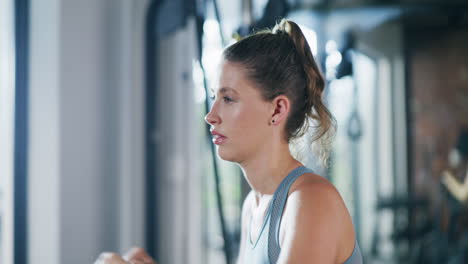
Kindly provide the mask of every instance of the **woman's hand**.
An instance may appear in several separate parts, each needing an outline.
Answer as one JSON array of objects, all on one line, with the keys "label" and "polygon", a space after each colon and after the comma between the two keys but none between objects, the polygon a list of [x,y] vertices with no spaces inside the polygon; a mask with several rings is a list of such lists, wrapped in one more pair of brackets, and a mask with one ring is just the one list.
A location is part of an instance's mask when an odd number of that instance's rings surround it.
[{"label": "woman's hand", "polygon": [[125,260],[132,264],[157,264],[155,260],[142,248],[136,247],[134,247],[127,252],[124,257]]},{"label": "woman's hand", "polygon": [[111,252],[106,252],[102,253],[96,261],[95,264],[157,264],[148,254],[145,250],[141,248],[136,247],[131,249],[122,257],[119,254]]},{"label": "woman's hand", "polygon": [[123,259],[122,258],[119,254],[111,252],[103,252],[105,253],[101,253],[97,260],[96,260],[94,264],[128,264],[128,262]]}]

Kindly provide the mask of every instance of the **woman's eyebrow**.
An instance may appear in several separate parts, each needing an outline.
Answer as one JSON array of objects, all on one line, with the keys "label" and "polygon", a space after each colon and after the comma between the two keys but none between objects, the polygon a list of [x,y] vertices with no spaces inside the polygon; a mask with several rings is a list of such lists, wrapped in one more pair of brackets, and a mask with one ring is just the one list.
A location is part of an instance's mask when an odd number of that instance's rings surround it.
[{"label": "woman's eyebrow", "polygon": [[237,94],[238,92],[233,88],[227,87],[223,87],[220,89],[220,93],[225,93],[229,91],[230,91]]},{"label": "woman's eyebrow", "polygon": [[[226,87],[221,87],[218,92],[221,94],[227,93],[229,91],[233,92],[238,94],[238,93],[234,88]],[[211,92],[214,94],[215,94],[215,90],[212,88],[210,88]]]}]

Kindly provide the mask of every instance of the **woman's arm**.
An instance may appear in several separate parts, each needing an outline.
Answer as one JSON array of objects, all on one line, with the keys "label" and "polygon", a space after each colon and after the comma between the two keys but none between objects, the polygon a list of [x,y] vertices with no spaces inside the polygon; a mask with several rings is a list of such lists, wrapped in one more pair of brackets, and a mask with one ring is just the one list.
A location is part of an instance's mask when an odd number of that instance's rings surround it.
[{"label": "woman's arm", "polygon": [[460,183],[456,178],[450,171],[446,170],[443,173],[443,175],[441,179],[442,183],[446,185],[447,188],[454,197],[462,203],[467,203],[468,201],[468,169],[463,183]]},{"label": "woman's arm", "polygon": [[281,239],[281,252],[278,261],[279,264],[305,263],[312,263],[331,264],[344,262],[351,254],[354,248],[355,236],[351,218],[340,195],[333,185],[324,179],[304,180],[295,190],[292,190],[287,202],[287,206],[284,212],[281,228],[284,228],[284,235]]}]

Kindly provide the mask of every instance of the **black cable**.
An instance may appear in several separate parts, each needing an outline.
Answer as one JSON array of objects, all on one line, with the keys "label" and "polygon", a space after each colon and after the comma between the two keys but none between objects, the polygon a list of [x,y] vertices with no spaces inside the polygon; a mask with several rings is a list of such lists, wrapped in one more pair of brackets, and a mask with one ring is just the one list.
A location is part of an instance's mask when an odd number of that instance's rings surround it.
[{"label": "black cable", "polygon": [[[226,264],[230,264],[232,259],[231,248],[231,240],[227,229],[223,206],[219,173],[219,171],[216,154],[216,150],[214,144],[211,139],[210,125],[206,124],[206,129],[207,135],[210,140],[210,147],[212,158],[213,164],[213,168],[215,184],[215,189],[217,204],[218,212],[222,234],[224,239],[224,243],[223,248]],[[205,113],[208,113],[210,111],[210,107],[208,93],[209,95],[206,73],[205,69],[202,62],[202,52],[200,52],[199,63],[202,71],[203,77],[203,83],[206,96],[205,105]],[[223,47],[225,45],[225,40],[224,35],[222,29],[222,25],[218,7],[216,0],[213,0],[213,4],[214,6],[216,19],[218,22],[220,35]],[[198,42],[201,46],[202,30],[198,30]],[[202,24],[203,20],[196,20]],[[201,47],[199,51],[202,51]]]},{"label": "black cable", "polygon": [[[214,174],[217,205],[222,234],[224,239],[224,243],[223,247],[226,263],[227,264],[231,263],[232,255],[230,251],[231,247],[231,240],[228,233],[225,219],[221,193],[221,188],[220,181],[219,172],[216,154],[216,150],[214,144],[211,139],[210,125],[206,125],[206,131],[211,143],[209,144],[212,156]],[[203,80],[206,95],[208,95],[207,83],[205,70],[200,60],[200,66],[202,70],[203,74]],[[207,114],[210,110],[209,102],[207,97],[205,101],[205,111]]]},{"label": "black cable", "polygon": [[354,221],[357,226],[356,233],[357,240],[360,241],[361,235],[361,208],[359,196],[360,192],[360,188],[361,184],[359,182],[360,178],[359,153],[359,142],[362,137],[362,124],[360,116],[358,110],[358,91],[356,81],[353,72],[351,63],[351,74],[353,87],[352,108],[351,114],[348,120],[347,125],[347,134],[351,142],[351,161],[352,177],[353,181],[352,183],[354,206],[355,206]]},{"label": "black cable", "polygon": [[222,22],[220,14],[218,5],[216,0],[212,0],[213,2],[214,10],[216,19],[218,23],[219,31],[221,40],[223,47],[227,45],[224,35],[222,27]]}]

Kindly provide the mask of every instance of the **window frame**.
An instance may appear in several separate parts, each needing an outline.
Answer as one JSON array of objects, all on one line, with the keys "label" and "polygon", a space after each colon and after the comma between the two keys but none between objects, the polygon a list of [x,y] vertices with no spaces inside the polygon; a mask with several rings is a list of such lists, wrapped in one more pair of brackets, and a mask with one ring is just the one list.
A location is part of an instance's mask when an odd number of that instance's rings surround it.
[{"label": "window frame", "polygon": [[19,264],[23,264],[27,263],[28,254],[27,241],[28,228],[27,221],[27,179],[28,167],[27,161],[28,139],[28,69],[29,47],[29,0],[16,0],[14,3],[14,13],[15,67],[15,74],[14,78],[15,82],[14,131],[14,181],[13,185],[14,193],[14,212],[13,216],[14,220],[14,245],[14,263]]}]

